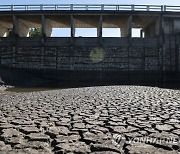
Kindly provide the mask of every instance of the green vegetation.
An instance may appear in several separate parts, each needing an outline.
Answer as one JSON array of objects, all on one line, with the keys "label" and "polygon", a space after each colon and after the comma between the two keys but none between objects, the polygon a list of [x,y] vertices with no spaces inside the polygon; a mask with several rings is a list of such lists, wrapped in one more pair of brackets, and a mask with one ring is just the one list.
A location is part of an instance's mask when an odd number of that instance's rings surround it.
[{"label": "green vegetation", "polygon": [[42,35],[42,30],[39,28],[31,28],[29,32],[29,37],[41,37]]},{"label": "green vegetation", "polygon": [[[42,30],[39,28],[30,28],[29,35],[29,37],[41,37],[42,35]],[[14,29],[10,28],[8,30],[7,28],[6,36],[9,37],[13,37],[13,30]]]},{"label": "green vegetation", "polygon": [[13,29],[7,29],[6,36],[9,37],[13,37]]}]

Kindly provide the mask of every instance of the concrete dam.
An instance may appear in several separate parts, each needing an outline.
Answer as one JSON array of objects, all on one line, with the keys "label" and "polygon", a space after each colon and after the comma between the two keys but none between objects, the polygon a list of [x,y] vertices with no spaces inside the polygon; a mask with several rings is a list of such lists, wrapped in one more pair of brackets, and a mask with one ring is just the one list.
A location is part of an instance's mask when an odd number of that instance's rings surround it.
[{"label": "concrete dam", "polygon": [[[150,5],[2,5],[0,7],[0,67],[20,69],[36,74],[38,76],[69,83],[88,83],[92,84],[96,82],[100,84],[109,84],[113,83],[122,84],[149,84],[162,85],[168,83],[173,83],[177,85],[180,83],[180,7],[172,6]],[[76,37],[76,28],[96,28],[97,32],[97,37]],[[51,37],[53,28],[70,28],[70,37]],[[120,37],[103,37],[103,28],[119,28],[121,32]],[[42,33],[40,37],[28,37],[30,28],[37,28],[41,29]],[[140,28],[139,37],[132,37],[132,28]],[[11,36],[6,35],[9,29],[12,32]]]}]

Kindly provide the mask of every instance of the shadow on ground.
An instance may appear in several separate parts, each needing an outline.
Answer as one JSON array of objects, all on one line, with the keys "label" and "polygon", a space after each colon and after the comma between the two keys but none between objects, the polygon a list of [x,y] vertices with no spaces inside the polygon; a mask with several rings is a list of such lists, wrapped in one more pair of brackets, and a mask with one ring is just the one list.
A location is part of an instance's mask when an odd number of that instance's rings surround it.
[{"label": "shadow on ground", "polygon": [[180,89],[179,84],[174,84],[168,83],[170,84],[148,83],[138,83],[138,81],[135,83],[122,83],[119,81],[117,81],[113,80],[109,82],[105,81],[99,81],[95,80],[87,81],[70,81],[72,82],[66,81],[61,81],[53,79],[54,80],[47,79],[40,77],[39,77],[24,70],[22,70],[11,68],[0,68],[0,85],[8,85],[13,86],[13,88],[9,88],[8,91],[15,92],[24,92],[41,91],[58,89],[73,88],[85,87],[100,86],[120,85],[131,85],[148,86],[165,88],[172,89]]}]

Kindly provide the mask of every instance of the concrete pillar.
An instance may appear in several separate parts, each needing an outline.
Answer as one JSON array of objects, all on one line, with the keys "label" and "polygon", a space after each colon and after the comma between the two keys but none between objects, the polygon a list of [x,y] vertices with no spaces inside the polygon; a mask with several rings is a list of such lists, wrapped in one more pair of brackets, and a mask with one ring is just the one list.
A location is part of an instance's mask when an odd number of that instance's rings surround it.
[{"label": "concrete pillar", "polygon": [[140,37],[143,38],[143,34],[144,30],[142,28],[140,32]]},{"label": "concrete pillar", "polygon": [[46,22],[45,17],[46,16],[42,15],[42,22],[41,20],[42,26],[41,24],[42,28],[42,36],[45,37],[46,37]]},{"label": "concrete pillar", "polygon": [[75,36],[75,29],[74,18],[72,14],[71,16],[71,20],[70,24],[71,30],[71,37],[74,38]]},{"label": "concrete pillar", "polygon": [[0,37],[4,37],[5,33],[6,35],[7,29],[8,28],[1,26],[0,26]]},{"label": "concrete pillar", "polygon": [[52,27],[51,27],[48,25],[47,24],[46,31],[46,35],[47,37],[51,37],[52,31]]},{"label": "concrete pillar", "polygon": [[103,18],[101,14],[99,20],[99,25],[97,29],[97,37],[103,38],[102,37],[102,30],[103,22]]},{"label": "concrete pillar", "polygon": [[119,28],[120,32],[120,36],[118,37],[122,37],[122,32],[121,28]]},{"label": "concrete pillar", "polygon": [[74,41],[75,33],[75,29],[74,18],[72,14],[71,16],[70,24],[71,30],[71,45],[73,45]]},{"label": "concrete pillar", "polygon": [[47,21],[45,16],[43,14],[42,16],[42,33],[43,37],[51,37],[52,32],[52,28],[49,22]]},{"label": "concrete pillar", "polygon": [[13,34],[15,37],[19,37],[19,26],[18,19],[14,14],[13,17]]},{"label": "concrete pillar", "polygon": [[52,31],[52,27],[50,23],[50,21],[46,20],[46,19],[45,17],[45,22],[46,26],[45,31],[46,37],[51,37]]},{"label": "concrete pillar", "polygon": [[22,22],[24,21],[20,19],[18,20],[19,32],[19,36],[22,37],[27,37],[28,35],[29,29],[30,27],[29,26],[24,23],[26,22]]},{"label": "concrete pillar", "polygon": [[155,25],[156,33],[155,31],[156,36],[159,36],[160,34],[160,28],[159,30],[160,24],[160,17],[159,17],[156,22],[156,27]]},{"label": "concrete pillar", "polygon": [[126,24],[125,22],[123,27],[121,27],[121,37],[131,37],[132,29],[132,16],[129,16],[126,22]]}]

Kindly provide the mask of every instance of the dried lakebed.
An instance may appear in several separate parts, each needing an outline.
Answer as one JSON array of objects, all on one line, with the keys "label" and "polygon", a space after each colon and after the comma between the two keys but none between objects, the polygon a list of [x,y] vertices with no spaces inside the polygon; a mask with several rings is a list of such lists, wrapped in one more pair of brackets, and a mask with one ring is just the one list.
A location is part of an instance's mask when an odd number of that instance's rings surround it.
[{"label": "dried lakebed", "polygon": [[180,150],[179,138],[180,134],[180,90],[172,90],[153,87],[133,86],[107,86],[102,87],[79,88],[69,89],[38,92],[18,93],[14,93],[0,92],[0,153],[40,153],[44,154],[59,153],[86,153],[101,154],[132,153],[177,154]]}]

